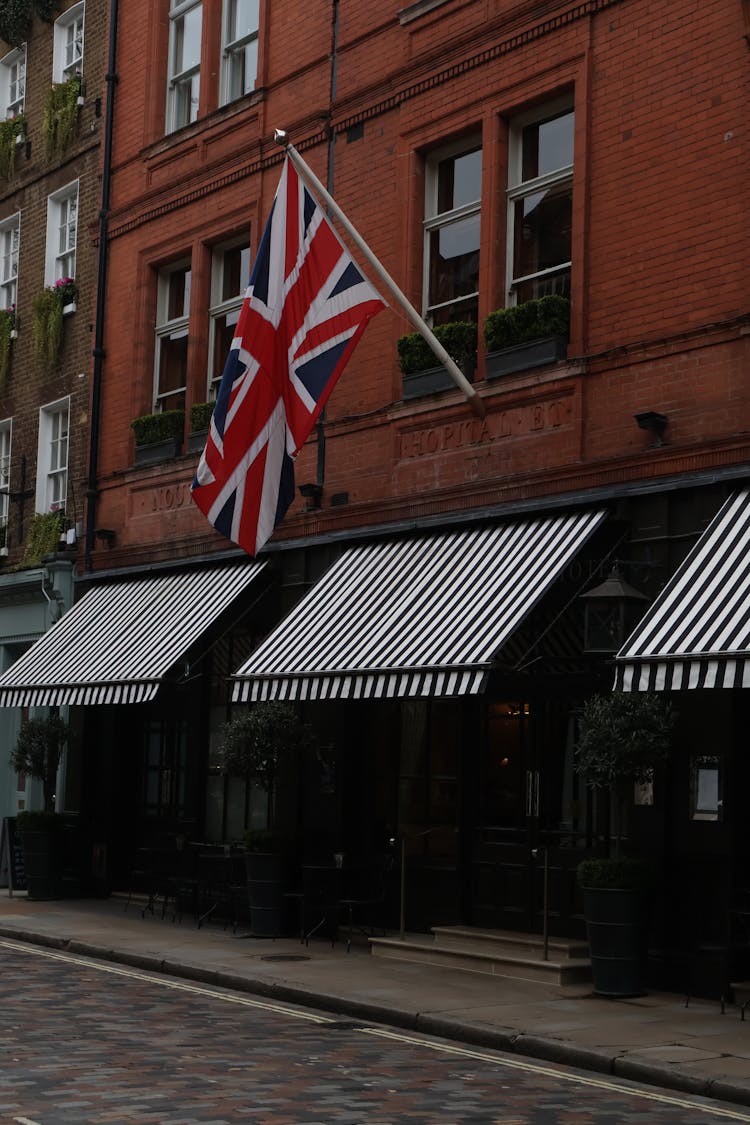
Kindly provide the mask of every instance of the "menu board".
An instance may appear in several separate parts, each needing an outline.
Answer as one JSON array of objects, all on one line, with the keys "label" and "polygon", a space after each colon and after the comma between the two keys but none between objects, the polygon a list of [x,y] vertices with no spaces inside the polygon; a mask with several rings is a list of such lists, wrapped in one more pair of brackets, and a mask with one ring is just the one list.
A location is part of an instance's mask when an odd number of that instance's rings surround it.
[{"label": "menu board", "polygon": [[2,827],[0,831],[0,887],[8,887],[10,897],[14,890],[26,890],[26,884],[22,847],[16,832],[16,823],[14,817],[7,817],[2,819]]}]

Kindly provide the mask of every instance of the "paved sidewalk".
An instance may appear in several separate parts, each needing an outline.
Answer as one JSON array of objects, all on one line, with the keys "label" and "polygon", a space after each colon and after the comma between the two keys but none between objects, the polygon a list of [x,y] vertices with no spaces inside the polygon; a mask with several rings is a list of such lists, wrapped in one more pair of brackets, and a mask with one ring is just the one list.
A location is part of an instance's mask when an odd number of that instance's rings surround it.
[{"label": "paved sidewalk", "polygon": [[139,908],[119,898],[38,902],[0,890],[0,936],[228,987],[452,1039],[750,1106],[750,1018],[743,1022],[737,1006],[729,1005],[722,1016],[718,1002],[692,1000],[688,1008],[682,995],[658,993],[623,1001],[595,997],[587,985],[557,988],[545,983],[519,981],[462,971],[372,958],[366,946],[354,946],[348,955],[345,944],[312,940],[307,948],[294,939],[260,939],[233,934],[216,922],[199,928],[188,918],[178,924],[148,915],[143,919]]}]

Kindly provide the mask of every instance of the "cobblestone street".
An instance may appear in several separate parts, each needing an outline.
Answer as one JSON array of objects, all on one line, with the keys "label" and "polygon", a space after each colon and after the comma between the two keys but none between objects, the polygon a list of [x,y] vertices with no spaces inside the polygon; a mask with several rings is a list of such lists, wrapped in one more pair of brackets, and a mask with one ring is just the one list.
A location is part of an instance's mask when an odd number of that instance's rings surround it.
[{"label": "cobblestone street", "polygon": [[235,993],[38,949],[4,951],[0,1001],[3,1019],[0,1035],[0,1122],[40,1125],[126,1125],[130,1122],[181,1125],[245,1122],[266,1125],[394,1124],[398,1122],[487,1125],[656,1125],[695,1125],[723,1120],[750,1120],[742,1110],[558,1067],[549,1066]]}]

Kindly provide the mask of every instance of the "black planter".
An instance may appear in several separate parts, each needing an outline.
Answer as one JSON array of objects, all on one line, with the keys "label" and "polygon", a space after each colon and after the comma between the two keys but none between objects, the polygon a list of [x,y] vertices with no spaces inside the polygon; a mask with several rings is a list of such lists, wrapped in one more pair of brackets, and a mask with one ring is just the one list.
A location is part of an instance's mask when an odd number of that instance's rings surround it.
[{"label": "black planter", "polygon": [[192,453],[202,453],[206,445],[209,430],[207,428],[199,431],[194,431],[188,434],[187,441],[187,452]]},{"label": "black planter", "polygon": [[284,936],[284,898],[286,863],[284,855],[275,853],[247,853],[245,859],[250,917],[250,931],[253,936],[272,937]]},{"label": "black planter", "polygon": [[[421,397],[451,389],[456,389],[456,383],[444,366],[438,365],[430,368],[402,375],[402,395],[404,400]],[[469,382],[472,382],[475,368],[473,364],[459,364],[460,369]]]},{"label": "black planter", "polygon": [[181,443],[180,439],[175,437],[164,440],[143,445],[135,445],[134,464],[138,466],[156,463],[175,458],[181,453]]},{"label": "black planter", "polygon": [[646,964],[647,924],[646,897],[643,891],[602,888],[583,888],[583,898],[595,994],[610,997],[630,997],[643,995]]},{"label": "black planter", "polygon": [[566,359],[568,337],[556,335],[515,345],[486,354],[486,375],[488,379],[495,378]]},{"label": "black planter", "polygon": [[64,897],[63,872],[64,861],[62,832],[58,831],[33,830],[20,833],[22,843],[26,883],[29,898],[40,900],[58,899]]}]

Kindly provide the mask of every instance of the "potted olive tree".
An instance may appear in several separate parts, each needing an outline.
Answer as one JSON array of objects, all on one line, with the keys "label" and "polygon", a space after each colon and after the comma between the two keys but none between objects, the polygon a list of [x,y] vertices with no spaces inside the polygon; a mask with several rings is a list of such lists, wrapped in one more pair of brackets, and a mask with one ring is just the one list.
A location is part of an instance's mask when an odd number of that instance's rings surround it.
[{"label": "potted olive tree", "polygon": [[16,827],[22,843],[25,872],[29,897],[36,899],[48,899],[61,897],[62,893],[64,817],[54,811],[56,778],[60,762],[70,736],[68,723],[58,715],[54,714],[44,719],[27,719],[22,722],[18,737],[10,756],[10,765],[17,772],[42,781],[44,809],[19,812],[16,818]]},{"label": "potted olive tree", "polygon": [[225,771],[260,787],[266,794],[266,829],[246,833],[246,866],[252,934],[256,936],[276,936],[284,933],[283,896],[288,858],[284,839],[276,827],[276,790],[279,774],[285,760],[291,756],[299,757],[303,751],[314,744],[314,736],[310,727],[301,720],[294,707],[287,703],[271,701],[254,705],[250,710],[234,716],[220,731],[220,750]]},{"label": "potted olive tree", "polygon": [[607,791],[611,799],[613,855],[581,861],[577,870],[578,883],[582,886],[595,992],[608,996],[631,996],[643,993],[647,928],[647,895],[651,873],[648,863],[621,855],[621,842],[624,804],[635,784],[652,781],[655,769],[668,757],[675,714],[660,693],[614,693],[594,696],[584,702],[579,721],[580,734],[575,749],[575,768],[589,788]]}]

